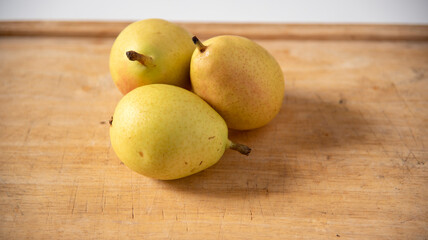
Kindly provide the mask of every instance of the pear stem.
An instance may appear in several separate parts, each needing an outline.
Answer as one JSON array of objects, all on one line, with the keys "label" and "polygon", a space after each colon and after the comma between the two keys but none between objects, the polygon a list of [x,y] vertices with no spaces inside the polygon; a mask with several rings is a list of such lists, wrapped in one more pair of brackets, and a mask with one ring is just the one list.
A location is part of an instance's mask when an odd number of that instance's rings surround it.
[{"label": "pear stem", "polygon": [[132,51],[127,51],[126,54],[127,58],[131,61],[137,61],[141,63],[143,65],[147,67],[154,67],[155,65],[152,58],[131,50]]},{"label": "pear stem", "polygon": [[192,39],[194,43],[197,47],[200,52],[202,53],[206,50],[207,46],[203,45],[201,41],[195,36],[193,36]]},{"label": "pear stem", "polygon": [[239,143],[237,143],[231,142],[230,146],[229,148],[233,150],[235,150],[241,153],[242,154],[249,156],[248,155],[250,154],[251,150],[252,149],[247,146]]}]

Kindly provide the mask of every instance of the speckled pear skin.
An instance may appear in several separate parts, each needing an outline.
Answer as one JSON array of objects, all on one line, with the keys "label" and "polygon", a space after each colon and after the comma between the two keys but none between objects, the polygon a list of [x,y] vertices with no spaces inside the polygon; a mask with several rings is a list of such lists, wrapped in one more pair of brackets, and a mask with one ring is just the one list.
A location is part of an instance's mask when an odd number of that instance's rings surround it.
[{"label": "speckled pear skin", "polygon": [[229,128],[240,130],[246,130],[258,128],[267,124],[276,116],[281,107],[284,95],[284,77],[281,68],[275,59],[262,47],[256,43],[246,38],[238,36],[217,36],[202,43],[206,46],[206,50],[201,53],[197,47],[193,53],[190,68],[191,83],[194,92],[210,104],[225,120]]},{"label": "speckled pear skin", "polygon": [[[110,55],[110,72],[115,84],[122,93],[125,94],[137,87],[149,84],[160,83],[175,85],[186,88],[190,86],[189,69],[191,56],[195,47],[191,40],[191,36],[186,30],[179,26],[170,22],[159,19],[146,19],[128,25],[117,37],[112,47]],[[154,67],[147,67],[136,61],[131,61],[126,57],[126,52],[131,50],[152,58],[155,65]]]},{"label": "speckled pear skin", "polygon": [[174,86],[162,84],[154,84],[136,88],[123,97],[116,107],[110,127],[110,135],[112,147],[119,158],[126,166],[136,172],[152,178],[167,180],[181,178],[201,171],[211,166],[217,162],[231,143],[228,139],[228,130],[225,122],[218,113],[199,97],[190,91]]}]

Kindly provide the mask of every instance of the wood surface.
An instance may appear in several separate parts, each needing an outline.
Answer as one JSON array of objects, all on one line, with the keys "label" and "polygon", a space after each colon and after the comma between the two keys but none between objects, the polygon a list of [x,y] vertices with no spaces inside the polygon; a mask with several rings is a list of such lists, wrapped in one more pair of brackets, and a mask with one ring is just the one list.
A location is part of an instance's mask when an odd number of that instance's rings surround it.
[{"label": "wood surface", "polygon": [[123,27],[123,23],[95,23],[98,34],[89,34],[85,29],[91,23],[71,23],[72,29],[55,28],[66,23],[29,22],[16,24],[2,22],[0,26],[0,190],[0,238],[5,239],[428,239],[428,53],[427,26],[391,26],[387,32],[384,27],[368,26],[324,26],[317,30],[314,26],[296,25],[217,25],[211,34],[211,24],[184,24],[188,31],[202,33],[203,37],[232,32],[249,36],[267,49],[279,62],[286,77],[286,95],[281,112],[269,125],[253,131],[230,131],[230,139],[250,145],[253,150],[249,158],[229,150],[216,165],[198,174],[176,181],[157,181],[134,173],[121,163],[111,148],[108,121],[121,95],[112,82],[108,67],[108,56],[115,34]]},{"label": "wood surface", "polygon": [[[395,40],[428,41],[428,25],[398,25],[336,24],[258,24],[254,23],[250,24],[236,23],[197,23],[179,22],[177,23],[201,38],[208,38],[219,35],[230,34],[239,35],[255,39],[273,39],[318,40],[369,40],[373,41],[384,40]],[[7,36],[50,36],[73,37],[116,37],[122,29],[126,27],[131,22],[59,22],[45,21],[23,22],[3,22],[0,26],[0,35]]]}]

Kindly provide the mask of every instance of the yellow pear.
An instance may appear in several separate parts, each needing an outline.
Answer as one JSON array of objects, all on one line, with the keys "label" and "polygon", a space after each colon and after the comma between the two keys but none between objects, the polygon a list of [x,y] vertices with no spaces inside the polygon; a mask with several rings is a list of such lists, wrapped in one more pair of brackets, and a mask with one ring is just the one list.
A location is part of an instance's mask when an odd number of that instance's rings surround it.
[{"label": "yellow pear", "polygon": [[158,83],[170,84],[182,87],[189,87],[189,69],[191,56],[195,47],[191,40],[191,36],[186,30],[179,26],[170,22],[159,19],[146,19],[128,25],[117,37],[112,47],[110,55],[110,71],[114,82],[120,91],[125,94],[137,87],[149,84]]},{"label": "yellow pear", "polygon": [[190,91],[175,86],[163,84],[152,84],[136,88],[121,99],[116,108],[110,124],[110,135],[112,147],[121,161],[132,170],[143,175],[153,178],[165,180],[181,178],[201,171],[215,164],[221,157],[226,149],[230,148],[239,151],[243,154],[248,155],[251,149],[244,145],[231,142],[228,138],[228,129],[225,122],[218,113],[199,97]]},{"label": "yellow pear", "polygon": [[240,130],[246,130],[258,128],[270,122],[277,114],[281,107],[284,95],[284,77],[281,69],[274,57],[258,44],[246,38],[238,36],[217,36],[202,43],[195,37],[192,38],[197,47],[193,53],[190,68],[190,74],[193,91],[211,105],[225,120],[229,128]]}]

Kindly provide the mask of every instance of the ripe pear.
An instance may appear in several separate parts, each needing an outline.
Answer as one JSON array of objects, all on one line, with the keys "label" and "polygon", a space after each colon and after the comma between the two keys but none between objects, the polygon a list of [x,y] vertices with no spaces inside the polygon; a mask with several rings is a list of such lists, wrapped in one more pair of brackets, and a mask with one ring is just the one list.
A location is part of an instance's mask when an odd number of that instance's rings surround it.
[{"label": "ripe pear", "polygon": [[190,91],[175,86],[163,84],[151,84],[134,89],[122,98],[116,108],[110,124],[110,135],[112,147],[121,161],[133,171],[152,178],[167,180],[181,178],[201,171],[215,164],[221,157],[226,149],[230,148],[239,151],[243,154],[248,155],[251,149],[244,145],[231,142],[228,138],[228,129],[225,122],[218,113],[199,97]]},{"label": "ripe pear", "polygon": [[194,92],[211,105],[225,120],[229,128],[240,130],[246,130],[258,128],[270,122],[277,114],[281,107],[284,95],[284,77],[280,66],[271,54],[258,44],[246,38],[238,36],[217,36],[202,43],[195,37],[192,38],[197,47],[193,53],[191,61],[190,70],[191,84]]},{"label": "ripe pear", "polygon": [[189,69],[191,56],[195,47],[191,40],[191,36],[186,30],[179,26],[165,20],[157,19],[146,19],[128,25],[117,37],[112,47],[110,55],[110,71],[114,82],[120,91],[125,94],[137,87],[149,84],[158,83],[170,84],[186,88],[190,86]]}]

